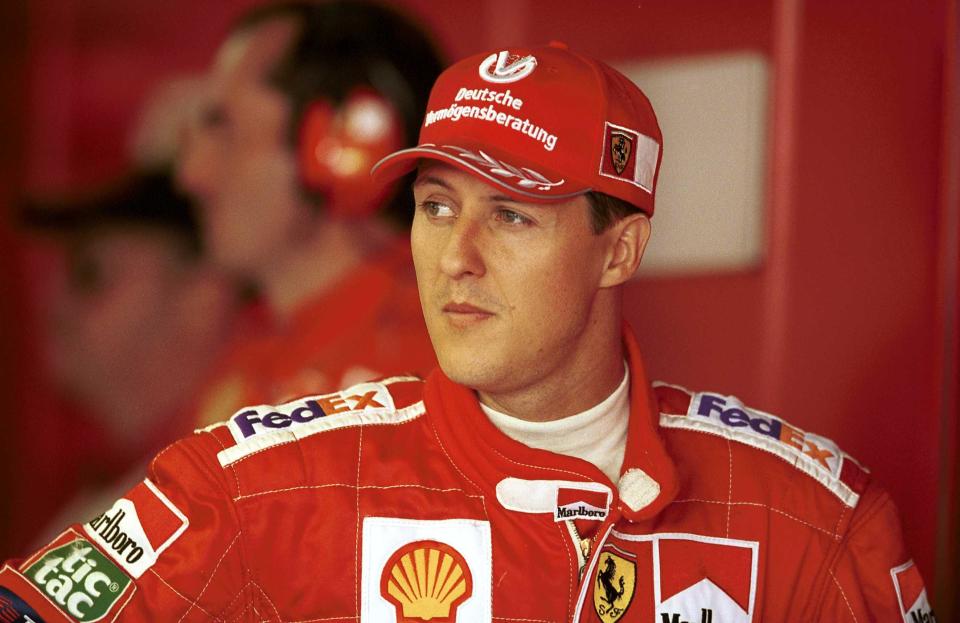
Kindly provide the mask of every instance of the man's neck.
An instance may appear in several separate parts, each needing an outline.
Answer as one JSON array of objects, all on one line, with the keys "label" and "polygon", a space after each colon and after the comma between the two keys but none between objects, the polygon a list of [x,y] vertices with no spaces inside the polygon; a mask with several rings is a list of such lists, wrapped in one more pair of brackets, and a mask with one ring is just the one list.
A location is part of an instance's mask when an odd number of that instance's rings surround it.
[{"label": "man's neck", "polygon": [[364,259],[386,245],[391,236],[384,227],[374,223],[357,223],[334,219],[325,219],[287,248],[284,254],[273,261],[259,273],[259,281],[267,301],[277,318],[282,322],[288,322],[302,304],[329,289],[351,271],[361,264]]},{"label": "man's neck", "polygon": [[527,386],[504,392],[477,391],[480,402],[504,414],[530,421],[546,421],[559,419],[582,412],[600,403],[616,389],[624,375],[624,350],[621,333],[621,319],[619,311],[619,293],[608,292],[609,300],[599,308],[586,331],[590,334],[581,339],[577,348],[554,369],[547,371],[534,386]]}]

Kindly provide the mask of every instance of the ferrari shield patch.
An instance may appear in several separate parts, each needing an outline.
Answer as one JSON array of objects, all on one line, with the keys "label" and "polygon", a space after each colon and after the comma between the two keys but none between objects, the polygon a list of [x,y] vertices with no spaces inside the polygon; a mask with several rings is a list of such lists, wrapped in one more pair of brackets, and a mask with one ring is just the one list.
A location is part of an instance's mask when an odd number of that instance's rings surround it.
[{"label": "ferrari shield patch", "polygon": [[611,157],[614,168],[618,175],[622,175],[630,158],[633,144],[633,138],[626,133],[615,130],[611,132],[611,142],[610,140]]},{"label": "ferrari shield patch", "polygon": [[616,623],[625,613],[631,604],[636,586],[636,562],[634,556],[616,547],[611,547],[601,552],[597,566],[597,574],[594,586],[594,607],[598,616],[603,623]]}]

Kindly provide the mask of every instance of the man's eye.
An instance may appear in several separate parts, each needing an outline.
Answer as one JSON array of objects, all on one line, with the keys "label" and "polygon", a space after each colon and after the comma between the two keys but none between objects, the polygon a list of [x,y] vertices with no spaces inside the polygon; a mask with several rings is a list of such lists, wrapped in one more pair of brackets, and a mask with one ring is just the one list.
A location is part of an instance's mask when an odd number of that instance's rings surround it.
[{"label": "man's eye", "polygon": [[440,202],[427,200],[418,204],[418,208],[424,212],[429,218],[446,218],[454,215],[453,210],[447,205]]},{"label": "man's eye", "polygon": [[497,220],[512,225],[532,225],[533,221],[529,218],[515,211],[507,209],[499,209],[496,214]]}]

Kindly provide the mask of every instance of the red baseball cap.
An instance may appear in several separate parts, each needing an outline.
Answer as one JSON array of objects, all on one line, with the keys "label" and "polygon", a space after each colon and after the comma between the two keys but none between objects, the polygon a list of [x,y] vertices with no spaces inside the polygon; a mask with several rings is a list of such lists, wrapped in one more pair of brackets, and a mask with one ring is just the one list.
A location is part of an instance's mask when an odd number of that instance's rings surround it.
[{"label": "red baseball cap", "polygon": [[421,159],[435,159],[451,164],[500,187],[519,200],[537,202],[558,201],[595,190],[632,203],[648,215],[653,215],[655,187],[661,160],[662,135],[653,108],[644,93],[626,77],[604,63],[570,52],[564,44],[554,43],[544,47],[516,48],[471,56],[451,66],[439,76],[432,90],[417,146],[395,152],[374,165],[371,175],[386,182],[413,170]]}]

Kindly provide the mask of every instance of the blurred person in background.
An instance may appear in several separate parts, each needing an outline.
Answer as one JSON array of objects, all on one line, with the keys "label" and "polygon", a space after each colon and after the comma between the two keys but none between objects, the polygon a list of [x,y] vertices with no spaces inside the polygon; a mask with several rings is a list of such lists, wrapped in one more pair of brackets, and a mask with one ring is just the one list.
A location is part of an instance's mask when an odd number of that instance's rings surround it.
[{"label": "blurred person in background", "polygon": [[179,169],[179,183],[200,202],[205,243],[210,261],[256,292],[265,327],[258,339],[239,338],[197,400],[196,425],[218,421],[244,404],[287,399],[308,392],[323,392],[399,369],[426,372],[436,362],[423,325],[405,230],[410,215],[408,195],[370,180],[369,167],[384,155],[413,143],[431,86],[442,65],[428,36],[404,17],[382,6],[365,2],[334,1],[326,3],[290,2],[263,6],[239,18],[220,49],[210,73],[208,98],[187,141]]},{"label": "blurred person in background", "polygon": [[[54,384],[63,394],[63,407],[71,412],[71,447],[58,451],[58,482],[45,490],[46,504],[61,504],[71,498],[57,514],[46,515],[54,526],[81,518],[130,484],[124,476],[135,466],[137,475],[143,470],[140,462],[188,428],[180,414],[228,338],[237,303],[228,282],[201,265],[199,231],[190,201],[175,189],[169,172],[136,172],[86,197],[29,203],[22,215],[23,223],[33,233],[51,237],[51,248],[59,259],[44,302],[46,334],[44,354]],[[26,534],[40,527],[33,514],[26,514],[29,524],[20,527]]]}]

